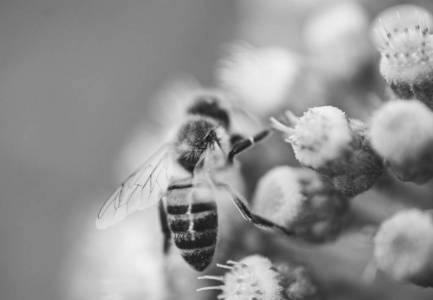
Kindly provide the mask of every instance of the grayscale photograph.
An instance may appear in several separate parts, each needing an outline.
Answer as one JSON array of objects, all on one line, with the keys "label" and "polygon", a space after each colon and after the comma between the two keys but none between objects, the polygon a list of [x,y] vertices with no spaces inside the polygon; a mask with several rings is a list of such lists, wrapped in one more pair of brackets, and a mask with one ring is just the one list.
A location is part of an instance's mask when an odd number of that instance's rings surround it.
[{"label": "grayscale photograph", "polygon": [[433,300],[433,0],[0,0],[0,300]]}]

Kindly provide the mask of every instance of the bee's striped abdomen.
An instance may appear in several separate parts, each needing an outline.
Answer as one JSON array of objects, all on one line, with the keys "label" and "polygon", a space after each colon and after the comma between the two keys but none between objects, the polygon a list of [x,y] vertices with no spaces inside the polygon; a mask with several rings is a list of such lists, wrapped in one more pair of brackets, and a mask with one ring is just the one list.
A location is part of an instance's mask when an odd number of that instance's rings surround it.
[{"label": "bee's striped abdomen", "polygon": [[170,228],[173,233],[175,245],[179,248],[182,256],[192,267],[199,271],[203,271],[210,263],[214,254],[217,240],[217,233],[218,221],[216,204],[209,190],[202,188],[194,189],[190,187],[179,189],[172,189],[167,196],[167,217]]}]

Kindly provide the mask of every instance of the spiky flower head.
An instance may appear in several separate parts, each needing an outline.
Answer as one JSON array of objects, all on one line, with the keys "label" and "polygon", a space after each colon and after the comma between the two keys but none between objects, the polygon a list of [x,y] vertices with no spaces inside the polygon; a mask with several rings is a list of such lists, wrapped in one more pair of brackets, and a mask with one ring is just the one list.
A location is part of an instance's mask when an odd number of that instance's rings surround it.
[{"label": "spiky flower head", "polygon": [[224,284],[217,286],[211,286],[198,289],[198,291],[209,290],[220,290],[223,292],[216,298],[230,300],[289,300],[294,299],[303,300],[312,299],[317,296],[317,289],[306,269],[300,266],[279,265],[275,265],[267,258],[257,255],[252,255],[244,258],[239,262],[228,260],[227,265],[217,264],[218,267],[230,270],[223,276],[203,276],[198,278],[220,281]]},{"label": "spiky flower head", "polygon": [[379,14],[376,20],[373,24],[374,31],[373,40],[378,48],[382,56],[380,66],[380,71],[382,75],[397,95],[399,97],[406,99],[415,97],[428,103],[432,101],[428,97],[431,93],[432,87],[424,86],[426,82],[431,79],[433,70],[433,38],[429,33],[429,29],[433,23],[433,19],[430,13],[421,7],[413,5],[400,5],[388,9]]},{"label": "spiky flower head", "polygon": [[289,112],[285,112],[287,120],[281,121],[271,118],[272,125],[277,130],[283,132],[286,141],[292,145],[297,160],[303,165],[318,172],[324,179],[342,193],[348,196],[354,196],[371,188],[383,171],[383,161],[370,147],[367,132],[367,126],[361,121],[347,118],[346,114],[338,108],[330,106],[310,108],[300,119]]},{"label": "spiky flower head", "polygon": [[433,148],[433,114],[429,108],[419,101],[395,100],[385,104],[376,111],[372,116],[370,130],[371,144],[376,152],[390,162],[392,168],[401,175],[400,179],[418,182],[420,180],[425,181],[433,176],[433,169],[430,167],[433,156],[432,152]]},{"label": "spiky flower head", "polygon": [[302,168],[295,168],[287,166],[278,166],[266,173],[259,181],[255,193],[253,204],[253,210],[258,214],[270,220],[293,231],[296,237],[314,242],[321,242],[331,240],[338,236],[344,226],[348,209],[348,198],[331,186],[325,183],[317,173],[311,170]]},{"label": "spiky flower head", "polygon": [[382,224],[374,239],[374,255],[376,263],[379,268],[396,280],[403,281],[410,281],[418,285],[433,287],[433,221],[431,212],[424,212],[417,209],[410,209],[396,214]]},{"label": "spiky flower head", "polygon": [[328,161],[336,159],[344,150],[348,148],[348,144],[352,141],[353,137],[350,129],[348,120],[345,113],[336,107],[328,106],[311,108],[299,119],[289,112],[285,113],[290,125],[288,126],[274,119],[271,119],[275,128],[285,134],[285,141],[291,143],[297,159],[304,165],[314,168],[319,168],[327,163]]}]

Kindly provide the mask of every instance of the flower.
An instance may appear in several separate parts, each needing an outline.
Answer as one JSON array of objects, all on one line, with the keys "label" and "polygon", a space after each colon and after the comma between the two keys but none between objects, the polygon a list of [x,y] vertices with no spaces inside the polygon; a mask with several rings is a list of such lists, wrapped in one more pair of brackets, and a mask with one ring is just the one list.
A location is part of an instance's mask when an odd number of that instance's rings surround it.
[{"label": "flower", "polygon": [[431,84],[433,77],[433,66],[431,62],[433,51],[432,37],[429,33],[429,27],[433,23],[433,19],[429,12],[422,8],[414,5],[400,5],[388,9],[379,14],[376,19],[373,26],[376,34],[373,39],[381,54],[380,69],[381,74],[398,97],[405,99],[416,98],[424,102],[431,108],[433,108],[433,103],[432,99],[433,91],[433,84]]},{"label": "flower", "polygon": [[401,281],[409,281],[417,285],[425,287],[433,287],[433,221],[431,212],[424,212],[417,209],[410,209],[396,214],[389,219],[382,223],[374,239],[374,256],[376,263],[380,269],[396,280]]},{"label": "flower", "polygon": [[405,181],[411,181],[419,183],[425,183],[433,177],[433,133],[431,130],[433,127],[433,113],[422,103],[416,100],[411,101],[399,100],[387,102],[374,113],[371,120],[370,132],[371,140],[371,144],[375,151],[389,162],[392,169],[399,179]]},{"label": "flower", "polygon": [[301,68],[300,58],[295,54],[281,47],[276,46],[272,47],[256,48],[249,45],[234,45],[230,50],[229,57],[220,61],[216,71],[216,77],[220,87],[230,93],[242,104],[246,105],[257,114],[264,114],[272,112],[284,105],[284,103],[293,84]]},{"label": "flower", "polygon": [[206,287],[198,289],[198,291],[209,290],[221,290],[222,294],[218,296],[218,299],[236,300],[247,300],[251,299],[262,300],[282,300],[297,299],[301,300],[312,299],[316,296],[318,291],[309,274],[304,267],[285,264],[274,264],[267,258],[257,255],[252,255],[245,258],[238,262],[229,260],[226,265],[216,264],[219,267],[231,270],[222,277],[212,276],[203,276],[198,278],[220,281],[224,285]]},{"label": "flower", "polygon": [[296,237],[314,242],[321,242],[335,239],[341,231],[345,223],[349,205],[348,198],[338,191],[324,182],[317,173],[308,169],[285,166],[278,166],[266,173],[259,181],[256,188],[253,204],[253,210],[258,214],[272,221],[293,231]]},{"label": "flower", "polygon": [[383,169],[383,161],[371,150],[366,133],[366,125],[357,120],[347,118],[346,114],[338,108],[330,106],[312,107],[299,119],[289,112],[285,112],[289,126],[271,117],[271,122],[276,130],[283,132],[286,142],[291,143],[297,159],[301,164],[316,171],[327,181],[335,186],[338,190],[347,195],[352,196],[368,190],[382,173]]},{"label": "flower", "polygon": [[334,1],[326,6],[320,6],[307,17],[303,34],[304,41],[308,50],[310,51],[315,62],[325,68],[327,74],[335,76],[340,79],[355,78],[367,66],[370,61],[373,50],[368,42],[369,15],[363,6],[355,1],[343,0],[345,1]]}]

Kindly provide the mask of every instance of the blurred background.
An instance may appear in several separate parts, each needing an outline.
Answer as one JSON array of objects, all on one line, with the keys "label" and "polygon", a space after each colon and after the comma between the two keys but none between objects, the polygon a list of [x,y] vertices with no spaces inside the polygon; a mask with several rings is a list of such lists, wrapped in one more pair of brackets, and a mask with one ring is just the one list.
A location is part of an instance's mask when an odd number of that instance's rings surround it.
[{"label": "blurred background", "polygon": [[[1,0],[0,5],[0,250],[0,299],[8,300],[95,299],[104,297],[96,290],[97,266],[87,267],[86,260],[115,261],[103,252],[124,241],[113,237],[92,247],[93,239],[118,234],[96,231],[94,221],[101,205],[129,171],[119,171],[119,160],[131,136],[143,119],[152,114],[151,100],[169,80],[185,74],[193,76],[206,86],[214,85],[214,66],[224,55],[224,45],[240,39],[255,46],[278,45],[303,55],[313,53],[316,46],[305,38],[309,18],[337,1],[303,0],[123,0]],[[337,85],[340,100],[350,94],[353,100],[339,103],[357,117],[365,116],[364,105],[364,89],[383,94],[380,80],[376,82],[378,55],[373,48],[360,69],[332,73],[332,80],[321,87],[331,99]],[[355,0],[365,12],[367,22],[363,37],[367,39],[369,22],[381,10],[400,1]],[[433,293],[408,287],[409,292],[421,299],[432,299]],[[130,296],[104,299],[163,299],[155,296],[144,296],[138,291]],[[142,225],[158,231],[158,223],[149,211],[148,218],[154,221]],[[430,1],[412,1],[432,9]],[[329,71],[329,63],[319,67],[323,73]],[[314,101],[297,108],[303,112]],[[323,36],[313,30],[312,36]],[[269,164],[285,161],[281,158]],[[148,150],[157,149],[153,143]],[[366,260],[362,260],[359,265],[365,266]]]}]

